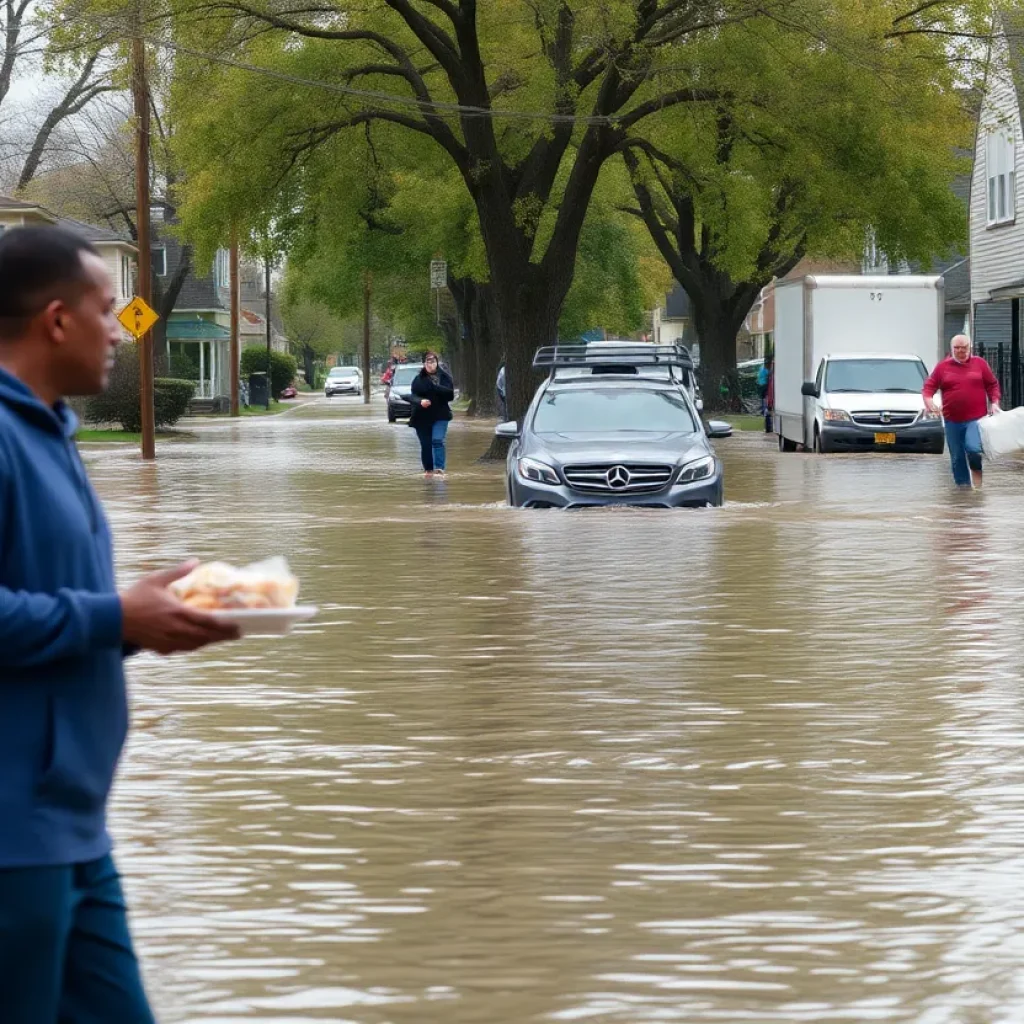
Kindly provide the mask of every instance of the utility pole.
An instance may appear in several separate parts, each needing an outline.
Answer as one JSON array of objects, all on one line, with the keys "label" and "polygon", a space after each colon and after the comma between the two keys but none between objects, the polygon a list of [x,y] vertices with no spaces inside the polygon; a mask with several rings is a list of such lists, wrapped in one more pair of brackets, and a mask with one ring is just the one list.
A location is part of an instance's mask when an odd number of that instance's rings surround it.
[{"label": "utility pole", "polygon": [[234,228],[231,236],[230,259],[230,340],[229,344],[230,380],[230,416],[235,417],[240,415],[239,397],[240,383],[240,294],[239,271],[239,252],[237,232]]},{"label": "utility pole", "polygon": [[[136,147],[136,212],[137,230],[139,295],[148,305],[152,305],[150,206],[150,99],[147,79],[145,46],[143,36],[141,0],[135,10],[135,31],[132,43],[132,88],[134,104]],[[140,372],[140,404],[142,439],[141,453],[144,460],[155,460],[154,366],[152,331],[147,331],[138,341],[138,353]]]},{"label": "utility pole", "polygon": [[267,387],[266,408],[268,412],[271,408],[272,392],[272,338],[271,315],[271,264],[269,254],[265,262],[265,293],[266,335],[267,359]]},{"label": "utility pole", "polygon": [[367,270],[364,274],[364,314],[363,337],[363,396],[364,404],[370,404],[370,331],[372,274]]}]

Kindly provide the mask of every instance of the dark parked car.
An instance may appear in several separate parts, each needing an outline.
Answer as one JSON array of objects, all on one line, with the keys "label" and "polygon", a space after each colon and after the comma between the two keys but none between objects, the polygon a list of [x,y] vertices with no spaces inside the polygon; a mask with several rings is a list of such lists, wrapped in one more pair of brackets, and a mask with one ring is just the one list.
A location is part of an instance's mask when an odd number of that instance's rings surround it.
[{"label": "dark parked car", "polygon": [[645,345],[617,346],[613,354],[586,346],[560,346],[538,350],[533,366],[550,371],[548,379],[540,386],[520,427],[515,421],[499,424],[497,434],[512,440],[507,462],[506,486],[509,503],[517,507],[560,508],[615,504],[663,507],[703,507],[723,504],[723,472],[681,372],[694,369],[688,353],[677,346]]},{"label": "dark parked car", "polygon": [[412,409],[411,400],[411,387],[413,379],[422,371],[422,364],[401,364],[396,367],[387,392],[386,401],[388,421],[393,423],[399,418],[408,418],[411,414]]}]

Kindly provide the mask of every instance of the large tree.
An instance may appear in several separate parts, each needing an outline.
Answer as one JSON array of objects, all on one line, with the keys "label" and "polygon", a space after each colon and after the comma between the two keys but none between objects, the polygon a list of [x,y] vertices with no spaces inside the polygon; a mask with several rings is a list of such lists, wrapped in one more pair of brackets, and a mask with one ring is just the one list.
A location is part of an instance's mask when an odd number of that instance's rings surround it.
[{"label": "large tree", "polygon": [[[186,217],[192,225],[220,231],[255,205],[271,201],[276,189],[289,178],[311,188],[319,154],[340,154],[366,125],[390,124],[407,138],[428,140],[454,168],[472,202],[492,293],[494,326],[508,361],[511,413],[521,414],[532,395],[531,357],[537,345],[555,340],[561,311],[572,284],[581,232],[602,168],[632,131],[667,108],[701,105],[713,99],[690,52],[726,24],[764,19],[766,11],[779,10],[798,23],[815,25],[830,5],[818,0],[619,0],[600,5],[557,0],[478,5],[476,0],[369,0],[365,3],[295,5],[286,0],[180,0],[179,44],[195,51],[216,49],[218,60],[264,67],[271,77],[196,56],[182,72],[178,92],[189,177]],[[244,149],[229,142],[244,135]]]},{"label": "large tree", "polygon": [[335,355],[342,351],[345,342],[343,322],[325,305],[302,297],[300,292],[292,291],[286,278],[285,299],[281,310],[284,329],[293,352],[300,361],[305,373],[307,384],[311,387],[316,387],[316,369],[330,355]]},{"label": "large tree", "polygon": [[[755,34],[740,26],[725,28],[707,48],[709,85],[721,98],[681,116],[669,111],[654,131],[635,131],[622,149],[636,198],[628,209],[645,223],[663,256],[692,301],[708,396],[715,399],[721,382],[735,375],[737,332],[762,287],[793,269],[805,256],[858,261],[869,229],[890,257],[926,260],[963,236],[965,211],[949,185],[963,162],[956,152],[970,137],[971,127],[956,87],[963,70],[945,49],[947,40],[970,30],[971,4],[925,3],[918,16],[897,18],[865,36],[846,32],[833,47],[808,47],[806,38],[779,24],[761,25]],[[955,5],[961,21],[946,23]]]},{"label": "large tree", "polygon": [[[43,170],[20,193],[60,215],[108,227],[137,242],[136,173],[133,132],[128,99],[121,93],[93,105],[79,117],[60,125],[53,140],[58,151]],[[162,208],[162,216],[151,223],[151,242],[155,246],[177,230],[176,192],[180,173],[170,149],[171,128],[159,92],[155,92],[152,105],[151,158],[151,189],[155,205]],[[151,303],[160,317],[153,330],[155,352],[163,353],[166,326],[194,264],[192,245],[185,243],[179,247],[180,258],[169,274],[160,276],[154,266],[151,278]]]},{"label": "large tree", "polygon": [[[3,164],[4,186],[13,190],[25,188],[43,167],[54,146],[56,131],[89,107],[98,98],[119,88],[106,39],[95,38],[69,49],[53,45],[46,5],[27,0],[1,0],[0,5],[0,120],[3,124],[0,158]],[[33,81],[32,96],[26,100],[18,90],[18,84]]]},{"label": "large tree", "polygon": [[[400,132],[385,124],[351,137],[349,146],[312,175],[319,187],[308,187],[301,196],[302,216],[292,220],[289,285],[346,317],[361,316],[365,273],[372,274],[374,311],[413,346],[443,346],[463,392],[472,398],[471,411],[483,415],[494,414],[495,377],[503,353],[493,325],[493,290],[472,203],[457,173],[428,146],[410,148]],[[573,284],[563,308],[559,329],[563,338],[600,325],[617,332],[638,331],[654,294],[645,295],[644,284],[653,279],[663,286],[665,274],[651,273],[651,257],[658,254],[641,226],[622,224],[608,186],[600,190],[581,235]],[[448,291],[436,305],[428,286],[428,262],[437,255],[448,261]],[[281,219],[289,219],[282,204]]]}]

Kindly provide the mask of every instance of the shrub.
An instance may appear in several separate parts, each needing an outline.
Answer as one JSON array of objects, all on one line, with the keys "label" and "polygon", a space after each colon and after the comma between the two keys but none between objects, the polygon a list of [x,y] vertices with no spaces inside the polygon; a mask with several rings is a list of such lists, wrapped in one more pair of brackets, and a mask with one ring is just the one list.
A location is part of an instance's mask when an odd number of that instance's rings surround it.
[{"label": "shrub", "polygon": [[174,425],[187,411],[195,392],[195,385],[192,381],[169,378],[159,378],[154,381],[155,403],[155,418],[157,427]]},{"label": "shrub", "polygon": [[[297,362],[294,356],[276,351],[271,352],[272,395],[274,399],[278,399],[282,391],[292,383],[297,373]],[[267,368],[267,353],[265,348],[258,346],[252,346],[244,349],[241,355],[240,371],[243,378],[247,379],[251,373],[265,373]]]},{"label": "shrub", "polygon": [[[118,423],[124,431],[135,432],[141,431],[140,371],[136,346],[123,346],[118,350],[107,391],[86,401],[83,418],[92,423]],[[154,410],[156,427],[173,426],[185,412],[194,394],[194,382],[165,378],[154,380]]]},{"label": "shrub", "polygon": [[175,351],[170,358],[168,370],[168,379],[186,380],[198,382],[200,378],[200,369],[198,360],[193,360],[187,355]]}]

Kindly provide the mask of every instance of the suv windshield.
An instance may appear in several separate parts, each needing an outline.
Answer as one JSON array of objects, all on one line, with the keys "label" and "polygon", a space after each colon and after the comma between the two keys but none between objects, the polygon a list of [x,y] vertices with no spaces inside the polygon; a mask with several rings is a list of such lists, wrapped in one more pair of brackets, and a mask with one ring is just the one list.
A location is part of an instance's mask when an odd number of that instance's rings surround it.
[{"label": "suv windshield", "polygon": [[396,369],[392,379],[392,386],[410,386],[414,378],[421,372],[422,368],[419,364],[410,366],[400,366]]},{"label": "suv windshield", "polygon": [[679,392],[624,388],[553,390],[544,395],[535,415],[532,428],[538,433],[569,433],[590,432],[605,433],[623,431],[696,432],[698,428],[688,404]]},{"label": "suv windshield", "polygon": [[329,377],[356,376],[360,371],[354,367],[335,367],[330,370]]},{"label": "suv windshield", "polygon": [[825,392],[856,392],[877,393],[881,392],[920,393],[927,376],[924,365],[920,360],[878,359],[836,360],[828,363],[824,388]]}]

